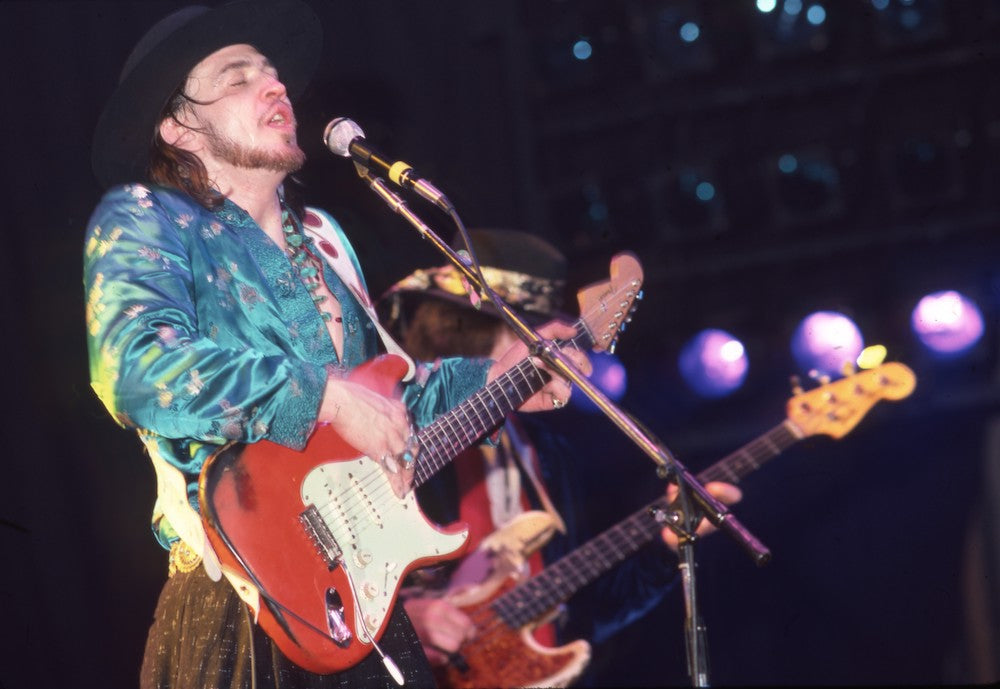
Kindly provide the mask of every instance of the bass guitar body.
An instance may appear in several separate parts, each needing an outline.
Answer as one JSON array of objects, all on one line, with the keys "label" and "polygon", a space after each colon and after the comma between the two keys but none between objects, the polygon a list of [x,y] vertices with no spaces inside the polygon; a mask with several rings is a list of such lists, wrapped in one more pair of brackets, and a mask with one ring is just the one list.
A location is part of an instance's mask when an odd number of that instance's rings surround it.
[{"label": "bass guitar body", "polygon": [[532,687],[567,687],[587,668],[591,654],[590,643],[581,639],[559,647],[546,647],[532,636],[532,628],[513,629],[481,608],[474,607],[466,610],[467,614],[479,614],[477,622],[486,623],[488,642],[468,644],[461,649],[464,662],[462,669],[450,663],[439,670],[438,681],[441,686],[459,689],[475,689],[483,687],[525,688]]},{"label": "bass guitar body", "polygon": [[[288,658],[309,671],[325,674],[349,668],[369,655],[386,627],[403,578],[410,570],[461,555],[469,533],[463,528],[441,529],[422,516],[412,491],[399,498],[380,464],[349,446],[330,426],[320,426],[301,452],[267,441],[227,447],[212,457],[202,472],[199,495],[207,534],[223,565],[255,586],[260,592],[259,624]],[[389,355],[358,368],[349,379],[384,395],[391,395],[407,369],[401,359]]]}]

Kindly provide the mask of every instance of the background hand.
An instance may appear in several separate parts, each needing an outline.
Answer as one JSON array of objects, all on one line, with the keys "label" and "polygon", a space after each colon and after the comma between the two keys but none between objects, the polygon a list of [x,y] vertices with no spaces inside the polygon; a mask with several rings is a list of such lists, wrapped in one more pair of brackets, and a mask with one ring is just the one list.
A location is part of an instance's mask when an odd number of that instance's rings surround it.
[{"label": "background hand", "polygon": [[[723,482],[710,482],[705,485],[706,490],[714,497],[727,506],[738,503],[742,498],[742,492],[736,485]],[[661,533],[663,540],[675,553],[679,548],[678,537],[672,528],[666,526]],[[696,536],[705,536],[717,530],[716,526],[706,519],[702,519],[695,532]],[[672,483],[667,486],[666,496],[668,501],[672,503],[678,495],[677,485]]]},{"label": "background hand", "polygon": [[430,663],[437,666],[446,664],[449,660],[448,655],[457,652],[463,644],[475,636],[476,628],[472,621],[462,610],[443,599],[437,598],[417,598],[405,599],[404,605]]},{"label": "background hand", "polygon": [[[526,412],[545,411],[561,408],[567,403],[572,392],[572,387],[569,381],[559,376],[546,364],[538,358],[533,358],[535,365],[551,374],[553,379],[526,401],[519,409]],[[511,333],[505,343],[510,343],[496,360],[488,375],[489,382],[529,356],[526,344]],[[572,338],[577,334],[576,327],[557,321],[551,321],[538,328],[538,333],[543,337],[551,340]],[[562,352],[583,375],[588,376],[592,373],[592,366],[585,352],[567,346]]]}]

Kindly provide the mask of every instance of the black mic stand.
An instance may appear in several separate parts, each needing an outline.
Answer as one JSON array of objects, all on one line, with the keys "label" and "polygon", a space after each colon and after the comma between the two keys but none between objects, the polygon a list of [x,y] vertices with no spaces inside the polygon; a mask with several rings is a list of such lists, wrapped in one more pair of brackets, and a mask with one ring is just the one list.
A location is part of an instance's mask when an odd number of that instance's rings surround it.
[{"label": "black mic stand", "polygon": [[688,649],[688,670],[695,686],[707,686],[707,657],[704,628],[698,615],[695,586],[694,531],[703,514],[717,527],[736,539],[758,565],[764,565],[770,558],[770,551],[739,523],[726,506],[709,493],[684,465],[679,462],[666,447],[641,429],[640,425],[619,409],[573,365],[552,342],[542,337],[492,291],[482,275],[469,237],[462,222],[454,210],[448,213],[458,226],[472,260],[464,260],[432,231],[381,178],[375,176],[363,165],[354,163],[358,173],[393,211],[401,215],[427,239],[464,275],[471,285],[487,295],[508,325],[528,347],[530,354],[541,358],[586,394],[613,423],[657,464],[657,474],[662,478],[673,479],[678,485],[681,509],[661,516],[661,520],[679,535],[680,565],[684,585],[687,614],[686,633]]}]

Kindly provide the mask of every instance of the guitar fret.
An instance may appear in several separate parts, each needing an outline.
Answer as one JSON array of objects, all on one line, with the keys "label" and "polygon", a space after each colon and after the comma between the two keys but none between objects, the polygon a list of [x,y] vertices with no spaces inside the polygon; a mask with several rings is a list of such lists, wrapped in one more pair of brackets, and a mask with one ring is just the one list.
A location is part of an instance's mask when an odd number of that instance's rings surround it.
[{"label": "guitar fret", "polygon": [[[579,318],[574,325],[577,334],[568,341],[571,345],[580,350],[587,350],[596,345],[596,339],[587,324],[584,318]],[[557,341],[557,346],[562,347],[562,341]]]},{"label": "guitar fret", "polygon": [[[511,628],[518,629],[533,621],[578,590],[658,536],[664,526],[654,517],[657,511],[669,510],[670,506],[665,497],[661,497],[635,513],[619,524],[605,531],[548,566],[540,573],[496,598],[489,606]],[[735,482],[751,470],[758,467],[798,440],[784,422],[766,434],[767,443],[755,441],[719,461],[696,476],[700,482],[724,479]]]},{"label": "guitar fret", "polygon": [[[503,384],[497,386],[500,393],[502,393],[506,405],[512,409],[516,408],[518,405],[512,401],[508,393],[513,393],[517,394],[519,392],[516,387],[513,380],[510,376],[503,376],[500,378],[506,378],[509,384],[506,388]],[[520,401],[524,401],[522,397]],[[502,405],[498,404],[498,408]]]},{"label": "guitar fret", "polygon": [[762,439],[770,448],[776,454],[781,450],[774,441],[766,434]]},{"label": "guitar fret", "polygon": [[[657,512],[672,509],[665,497],[661,497],[615,526],[605,531],[548,566],[529,580],[515,586],[483,606],[488,608],[515,632],[536,621],[575,592],[658,536],[664,527],[662,522],[656,518]],[[697,478],[703,484],[717,479],[735,482],[811,433],[802,429],[789,418],[760,437],[701,472]]]},{"label": "guitar fret", "polygon": [[420,458],[414,479],[419,481],[418,485],[429,478],[446,463],[448,459],[443,446],[445,437],[441,427],[441,423],[435,422],[423,429],[417,436],[421,438],[427,437],[426,442],[422,440],[421,445],[429,450],[429,454]]},{"label": "guitar fret", "polygon": [[421,451],[414,479],[414,487],[422,484],[490,429],[498,424],[512,411],[544,385],[547,380],[530,359],[526,358],[450,411],[440,416],[417,433]]},{"label": "guitar fret", "polygon": [[457,406],[455,416],[462,415],[463,418],[464,416],[465,424],[460,423],[459,428],[463,435],[463,439],[464,443],[471,443],[474,439],[474,435],[469,429],[475,426],[473,419],[470,416],[471,405],[464,403]]},{"label": "guitar fret", "polygon": [[484,409],[491,416],[501,417],[500,407],[495,396],[494,396],[490,386],[485,389],[484,402]]},{"label": "guitar fret", "polygon": [[[621,524],[606,531],[549,566],[539,574],[495,599],[490,606],[505,623],[516,629],[529,623],[633,553],[656,536],[662,527],[651,514],[655,508],[666,509],[667,505],[665,498],[661,498],[629,517]],[[601,553],[601,547],[608,549],[611,553]]]},{"label": "guitar fret", "polygon": [[[490,415],[488,409],[485,404],[481,403],[478,408],[474,404],[469,407],[475,412],[475,419],[479,432],[477,435],[480,435],[487,430],[500,421],[500,419],[495,418]],[[482,402],[481,398],[476,399]]]},{"label": "guitar fret", "polygon": [[491,419],[497,418],[497,414],[491,413],[492,396],[488,387],[485,390],[477,394],[471,401],[470,407],[475,411],[475,419],[480,429],[484,431],[490,423]]},{"label": "guitar fret", "polygon": [[449,451],[453,451],[460,447],[459,438],[465,435],[465,429],[459,424],[455,424],[455,414],[450,414],[444,419],[450,433],[445,437],[449,444],[448,449]]},{"label": "guitar fret", "polygon": [[[322,426],[306,449],[321,461],[301,476],[301,491],[288,481],[276,480],[275,468],[285,466],[273,458],[292,451],[265,440],[214,453],[206,462],[205,482],[199,486],[213,502],[216,498],[214,482],[231,480],[227,467],[246,472],[247,485],[256,490],[258,479],[266,483],[255,494],[261,501],[253,511],[225,504],[205,506],[219,518],[205,525],[211,538],[227,542],[228,549],[213,539],[226,566],[246,568],[239,552],[264,553],[247,572],[255,583],[262,582],[262,594],[280,584],[323,580],[328,604],[333,600],[334,584],[353,620],[343,619],[354,637],[364,635],[373,644],[396,602],[402,574],[414,566],[440,561],[454,553],[461,541],[460,534],[432,533],[418,519],[413,528],[391,532],[414,535],[413,541],[405,544],[377,532],[414,516],[411,506],[395,500],[376,458],[339,455],[350,448],[333,428]],[[547,372],[538,370],[530,356],[416,432],[416,457],[414,489],[478,439],[504,421],[506,416],[551,380]],[[363,658],[368,643],[355,643],[352,648],[332,648],[326,628],[331,626],[329,612],[310,595],[310,586],[283,587],[282,602],[261,607],[262,627],[280,649],[309,671],[319,673],[337,672]],[[614,258],[611,272],[614,277],[627,271],[635,276],[608,289],[594,284],[579,295],[594,320],[576,329],[567,346],[577,347],[591,331],[601,333],[595,348],[607,348],[642,277],[634,255]],[[383,561],[379,549],[395,550],[385,562],[401,564],[394,575],[379,576],[377,596],[359,596],[355,589],[327,578],[339,566],[351,577],[362,577],[367,558],[349,555],[349,551],[370,553],[375,562]],[[357,372],[357,383],[401,382],[399,361],[381,356]],[[511,610],[539,610],[553,601],[540,581],[510,603]],[[282,537],[273,547],[288,548],[288,557],[272,557],[272,546],[252,536],[273,524]],[[566,587],[574,580],[561,573],[553,579]],[[280,528],[285,521],[292,524],[291,539]],[[590,568],[597,568],[602,559],[594,551]],[[299,550],[302,531],[312,542]],[[293,473],[305,468],[297,462],[287,468]],[[294,512],[290,521],[282,509],[291,506]],[[307,517],[300,512],[302,500],[306,502]],[[243,523],[252,528],[229,528]],[[294,582],[288,565],[294,564]],[[239,543],[235,548],[227,536]]]},{"label": "guitar fret", "polygon": [[726,473],[731,482],[735,483],[739,481],[742,475],[741,473],[736,471],[729,463],[720,467],[720,469]]},{"label": "guitar fret", "polygon": [[733,483],[738,483],[740,479],[774,457],[797,440],[788,430],[786,426],[782,423],[735,452],[712,465],[698,476],[699,480],[706,481],[724,480]]}]

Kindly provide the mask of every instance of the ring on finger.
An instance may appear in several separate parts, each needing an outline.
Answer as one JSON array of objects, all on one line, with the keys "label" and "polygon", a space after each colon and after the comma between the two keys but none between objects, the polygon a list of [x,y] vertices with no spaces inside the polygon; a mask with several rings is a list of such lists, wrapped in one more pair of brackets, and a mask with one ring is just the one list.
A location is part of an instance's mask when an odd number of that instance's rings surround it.
[{"label": "ring on finger", "polygon": [[388,452],[384,452],[380,457],[381,464],[392,473],[398,473],[399,467],[392,454]]}]

